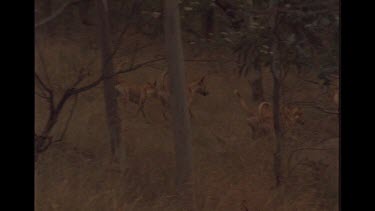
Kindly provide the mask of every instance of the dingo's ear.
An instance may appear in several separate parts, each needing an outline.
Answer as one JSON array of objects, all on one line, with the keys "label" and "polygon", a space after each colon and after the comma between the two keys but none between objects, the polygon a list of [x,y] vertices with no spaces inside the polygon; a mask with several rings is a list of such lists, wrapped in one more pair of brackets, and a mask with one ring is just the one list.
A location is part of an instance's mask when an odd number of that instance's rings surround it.
[{"label": "dingo's ear", "polygon": [[118,95],[123,95],[124,94],[124,90],[123,89],[120,85],[116,85],[115,88],[116,91]]},{"label": "dingo's ear", "polygon": [[207,75],[208,74],[204,75],[200,80],[199,83],[203,83]]}]

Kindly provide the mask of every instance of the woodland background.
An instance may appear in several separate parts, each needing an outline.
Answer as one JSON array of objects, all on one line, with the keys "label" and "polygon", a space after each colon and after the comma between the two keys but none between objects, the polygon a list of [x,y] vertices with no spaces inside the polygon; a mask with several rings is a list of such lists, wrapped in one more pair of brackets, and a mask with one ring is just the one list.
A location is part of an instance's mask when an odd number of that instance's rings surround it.
[{"label": "woodland background", "polygon": [[[215,0],[183,1],[178,3],[183,52],[183,63],[188,83],[207,74],[208,96],[196,96],[192,108],[195,116],[190,121],[191,131],[192,156],[189,161],[192,165],[194,200],[188,201],[198,210],[338,210],[339,188],[339,110],[332,100],[333,90],[338,90],[339,60],[339,1],[279,0]],[[182,210],[176,192],[177,168],[186,168],[176,163],[175,144],[172,121],[163,119],[160,102],[156,99],[149,99],[144,106],[148,121],[136,113],[136,105],[130,104],[125,108],[113,91],[113,75],[122,79],[126,85],[140,85],[159,79],[171,61],[166,54],[168,43],[163,25],[166,21],[164,1],[140,0],[35,0],[35,210]],[[254,140],[246,121],[246,116],[233,92],[236,88],[251,108],[255,109],[262,100],[280,104],[301,106],[306,124]],[[110,164],[114,154],[120,157],[120,166]],[[121,138],[121,143],[116,143],[115,133]]]}]

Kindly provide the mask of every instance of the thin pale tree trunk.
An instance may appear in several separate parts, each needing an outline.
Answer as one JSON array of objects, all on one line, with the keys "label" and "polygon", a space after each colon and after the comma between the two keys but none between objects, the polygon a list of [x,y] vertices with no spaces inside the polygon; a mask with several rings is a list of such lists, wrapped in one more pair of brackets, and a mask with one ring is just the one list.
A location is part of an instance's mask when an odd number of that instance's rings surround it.
[{"label": "thin pale tree trunk", "polygon": [[[105,105],[107,121],[107,125],[109,130],[111,151],[113,160],[119,160],[120,139],[121,123],[119,118],[117,101],[116,100],[116,92],[114,79],[111,77],[104,80],[104,91]],[[113,64],[111,57],[112,48],[111,43],[110,31],[108,15],[108,7],[107,0],[96,0],[96,4],[98,16],[98,27],[99,43],[101,58],[101,69],[104,76],[108,76],[113,75],[114,71]],[[121,152],[121,156],[123,156],[123,152]]]},{"label": "thin pale tree trunk", "polygon": [[191,211],[196,210],[193,187],[194,186],[193,169],[192,141],[191,132],[190,120],[188,115],[186,85],[186,80],[183,59],[183,51],[181,37],[179,11],[177,0],[164,0],[164,24],[166,49],[168,64],[169,81],[171,89],[171,112],[173,117],[172,128],[174,133],[175,143],[176,171],[176,184],[177,192],[178,210],[186,210]]}]

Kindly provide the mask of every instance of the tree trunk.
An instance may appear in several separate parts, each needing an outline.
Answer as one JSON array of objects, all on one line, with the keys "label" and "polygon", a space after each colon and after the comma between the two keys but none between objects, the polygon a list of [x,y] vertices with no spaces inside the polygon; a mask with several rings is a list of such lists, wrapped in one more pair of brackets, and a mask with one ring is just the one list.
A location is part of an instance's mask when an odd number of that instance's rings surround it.
[{"label": "tree trunk", "polygon": [[[282,151],[283,133],[283,129],[281,123],[281,71],[279,49],[277,34],[277,24],[278,14],[276,9],[275,12],[272,14],[270,22],[272,35],[272,42],[271,47],[272,51],[271,62],[271,70],[273,78],[273,108],[274,130],[276,142],[276,147],[274,155],[274,170],[276,187],[280,186],[282,179]],[[278,0],[271,0],[270,7],[274,7],[278,5]]]},{"label": "tree trunk", "polygon": [[281,167],[282,155],[283,130],[280,122],[281,117],[280,101],[281,96],[280,93],[281,85],[279,79],[273,75],[273,110],[274,128],[276,143],[276,149],[274,155],[274,167],[275,177],[276,187],[280,185],[282,178],[282,169]]},{"label": "tree trunk", "polygon": [[175,141],[176,171],[176,182],[178,206],[179,206],[178,210],[186,210],[191,211],[196,210],[195,205],[195,201],[193,187],[194,186],[193,171],[192,142],[190,120],[188,115],[186,85],[186,80],[183,59],[183,51],[181,37],[179,10],[177,0],[165,0],[164,5],[164,24],[166,49],[168,64],[169,81],[171,89],[171,111],[173,118],[172,127],[174,134]]},{"label": "tree trunk", "polygon": [[253,97],[252,95],[253,100],[257,102],[262,101],[264,101],[264,97],[263,82],[262,71],[260,63],[257,61],[255,61],[254,64],[255,78],[251,84],[252,92]]},{"label": "tree trunk", "polygon": [[[115,82],[112,77],[103,80],[104,86],[104,90],[105,106],[107,119],[107,123],[110,135],[110,141],[112,157],[113,160],[119,160],[120,138],[121,124],[118,113],[118,107],[116,99],[116,95]],[[98,42],[98,46],[100,47],[101,59],[101,68],[103,76],[109,76],[113,74],[113,64],[111,56],[112,48],[111,43],[109,23],[108,14],[108,7],[107,0],[96,0],[97,11],[98,17],[98,33],[99,37]],[[122,151],[120,156],[124,156]]]},{"label": "tree trunk", "polygon": [[93,25],[93,24],[90,20],[89,16],[89,12],[90,0],[83,0],[78,3],[78,10],[81,21],[82,24],[87,25]]},{"label": "tree trunk", "polygon": [[211,37],[214,32],[214,7],[210,6],[211,2],[208,2],[207,9],[205,8],[203,13],[202,11],[202,13],[203,31],[205,35],[206,40],[207,39],[211,38]]}]

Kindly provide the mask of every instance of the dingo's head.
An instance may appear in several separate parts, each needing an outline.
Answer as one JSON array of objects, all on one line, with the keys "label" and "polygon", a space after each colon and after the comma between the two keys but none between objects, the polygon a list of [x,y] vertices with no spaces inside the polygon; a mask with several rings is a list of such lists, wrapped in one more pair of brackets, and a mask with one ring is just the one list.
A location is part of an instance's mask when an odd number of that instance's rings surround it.
[{"label": "dingo's head", "polygon": [[285,114],[289,117],[288,118],[292,124],[297,123],[297,124],[304,125],[305,122],[303,116],[303,112],[301,108],[299,107],[293,107],[288,109],[287,110],[287,114]]},{"label": "dingo's head", "polygon": [[145,90],[147,95],[149,96],[157,94],[157,90],[158,90],[157,86],[157,82],[156,80],[153,82],[147,82],[144,87]]},{"label": "dingo's head", "polygon": [[265,102],[261,102],[258,107],[258,112],[259,118],[264,119],[269,119],[271,118],[272,120],[273,116],[272,106],[269,102],[263,101]]}]

